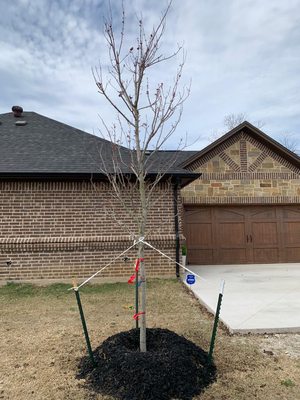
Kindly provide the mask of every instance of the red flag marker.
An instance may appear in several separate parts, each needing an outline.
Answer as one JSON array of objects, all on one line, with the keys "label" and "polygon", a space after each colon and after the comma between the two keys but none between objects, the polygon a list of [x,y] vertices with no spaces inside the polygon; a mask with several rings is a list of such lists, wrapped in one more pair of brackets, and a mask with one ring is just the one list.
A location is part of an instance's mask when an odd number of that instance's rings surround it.
[{"label": "red flag marker", "polygon": [[136,262],[135,271],[138,272],[139,268],[140,262],[144,261],[144,258],[140,258],[136,260]]},{"label": "red flag marker", "polygon": [[129,278],[128,282],[129,284],[133,284],[135,280],[135,274],[134,274]]},{"label": "red flag marker", "polygon": [[[144,261],[144,258],[140,258],[136,260],[135,271],[138,272],[139,270],[139,266],[141,261]],[[128,282],[129,284],[133,284],[135,280],[136,274],[134,274],[129,278]]]},{"label": "red flag marker", "polygon": [[144,312],[140,312],[136,314],[134,314],[133,319],[138,320],[139,320],[139,317],[144,314],[146,313]]}]

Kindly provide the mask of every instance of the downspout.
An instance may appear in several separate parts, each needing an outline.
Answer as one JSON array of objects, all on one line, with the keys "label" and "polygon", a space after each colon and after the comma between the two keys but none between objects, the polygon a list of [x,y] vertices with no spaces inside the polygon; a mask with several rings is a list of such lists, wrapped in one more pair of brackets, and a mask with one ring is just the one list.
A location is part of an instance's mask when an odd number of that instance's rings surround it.
[{"label": "downspout", "polygon": [[174,202],[174,213],[175,231],[175,235],[176,255],[176,277],[179,278],[180,276],[179,267],[178,263],[180,262],[180,245],[179,226],[178,205],[178,186],[179,186],[178,182],[178,178],[176,178],[173,188]]}]

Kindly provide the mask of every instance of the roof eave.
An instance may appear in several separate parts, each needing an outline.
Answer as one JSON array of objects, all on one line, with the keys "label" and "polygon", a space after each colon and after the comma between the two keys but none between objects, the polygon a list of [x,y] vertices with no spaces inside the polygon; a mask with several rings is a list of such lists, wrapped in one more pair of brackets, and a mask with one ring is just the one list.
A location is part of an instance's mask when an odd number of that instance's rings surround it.
[{"label": "roof eave", "polygon": [[[199,173],[189,172],[187,170],[186,174],[185,172],[171,173],[167,173],[162,176],[161,179],[162,182],[171,179],[172,182],[176,182],[180,184],[181,188],[182,188],[186,186],[195,180],[199,178],[202,174],[203,173]],[[151,179],[155,179],[157,176],[157,174],[152,173],[147,175],[147,177]]]},{"label": "roof eave", "polygon": [[93,174],[94,173],[56,173],[44,173],[32,172],[28,173],[24,172],[20,173],[21,172],[14,172],[10,173],[6,172],[0,172],[0,180],[10,181],[10,180],[33,181],[87,181],[94,180],[100,181],[105,180],[105,175],[97,173]]},{"label": "roof eave", "polygon": [[[28,173],[24,172],[15,172],[11,173],[6,172],[2,173],[0,171],[0,181],[107,181],[108,179],[105,174],[97,173],[42,173],[32,172]],[[175,179],[180,182],[182,188],[201,176],[201,173],[193,173],[189,172],[185,173],[182,173],[166,173],[161,177],[161,181],[164,181],[168,179],[174,180]],[[151,173],[146,175],[148,179],[153,180],[157,178],[158,174],[156,173]],[[131,173],[123,173],[131,179],[135,179],[135,175]]]}]

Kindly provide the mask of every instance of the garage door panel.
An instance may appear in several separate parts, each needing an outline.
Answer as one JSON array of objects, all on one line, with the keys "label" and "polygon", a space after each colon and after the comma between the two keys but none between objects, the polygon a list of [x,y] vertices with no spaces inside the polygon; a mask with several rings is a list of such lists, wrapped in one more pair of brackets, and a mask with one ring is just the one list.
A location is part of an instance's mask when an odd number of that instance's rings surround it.
[{"label": "garage door panel", "polygon": [[253,249],[253,262],[256,263],[274,263],[278,262],[279,256],[279,252],[278,248],[256,248],[258,249]]},{"label": "garage door panel", "polygon": [[245,213],[242,208],[230,208],[232,209],[226,208],[216,208],[215,211],[216,219],[224,221],[224,220],[235,221],[244,221],[245,219]]},{"label": "garage door panel", "polygon": [[197,245],[195,246],[201,247],[206,246],[212,247],[212,224],[210,223],[191,223],[193,224],[188,224],[187,231],[187,235],[189,238],[189,244],[191,247]]},{"label": "garage door panel", "polygon": [[269,222],[262,221],[264,222],[256,222],[252,223],[252,231],[250,240],[254,241],[253,242],[253,246],[257,247],[257,246],[261,247],[268,246],[268,245],[273,246],[278,244],[278,237],[277,222]]},{"label": "garage door panel", "polygon": [[299,262],[300,258],[300,248],[298,247],[290,247],[285,249],[285,258],[286,262]]},{"label": "garage door panel", "polygon": [[284,235],[284,243],[286,246],[295,245],[299,245],[300,247],[300,220],[299,222],[295,221],[297,222],[285,222],[283,223]]},{"label": "garage door panel", "polygon": [[211,222],[212,218],[212,209],[210,208],[198,208],[200,209],[188,210],[185,214],[185,219],[187,223],[198,223],[207,222],[207,221]]},{"label": "garage door panel", "polygon": [[295,207],[292,208],[289,206],[282,208],[282,216],[284,220],[289,220],[289,219],[294,221],[296,218],[296,220],[300,220],[300,207],[295,206]]},{"label": "garage door panel", "polygon": [[249,210],[249,214],[251,219],[276,219],[276,208],[274,207],[250,207]]},{"label": "garage door panel", "polygon": [[245,226],[244,222],[238,223],[226,223],[218,223],[218,237],[219,247],[223,248],[225,247],[230,248],[234,248],[245,247]]},{"label": "garage door panel", "polygon": [[232,248],[228,249],[221,249],[220,248],[218,257],[220,265],[221,264],[242,264],[247,263],[247,254],[246,249],[235,249]]},{"label": "garage door panel", "polygon": [[190,264],[206,264],[210,265],[214,263],[213,256],[213,250],[211,249],[197,249],[189,248],[188,253],[188,259]]}]

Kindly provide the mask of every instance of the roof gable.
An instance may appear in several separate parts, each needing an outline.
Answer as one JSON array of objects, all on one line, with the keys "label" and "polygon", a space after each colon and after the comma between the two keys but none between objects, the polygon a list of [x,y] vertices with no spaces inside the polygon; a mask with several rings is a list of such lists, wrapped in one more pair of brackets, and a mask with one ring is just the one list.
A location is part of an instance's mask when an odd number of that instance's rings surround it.
[{"label": "roof gable", "polygon": [[[191,157],[182,164],[182,167],[193,171],[210,169],[206,172],[261,172],[260,169],[264,166],[264,173],[268,165],[275,172],[300,172],[300,159],[296,154],[292,152],[251,124],[246,121],[241,124],[218,139],[202,150]],[[210,165],[206,164],[210,162]]]}]

